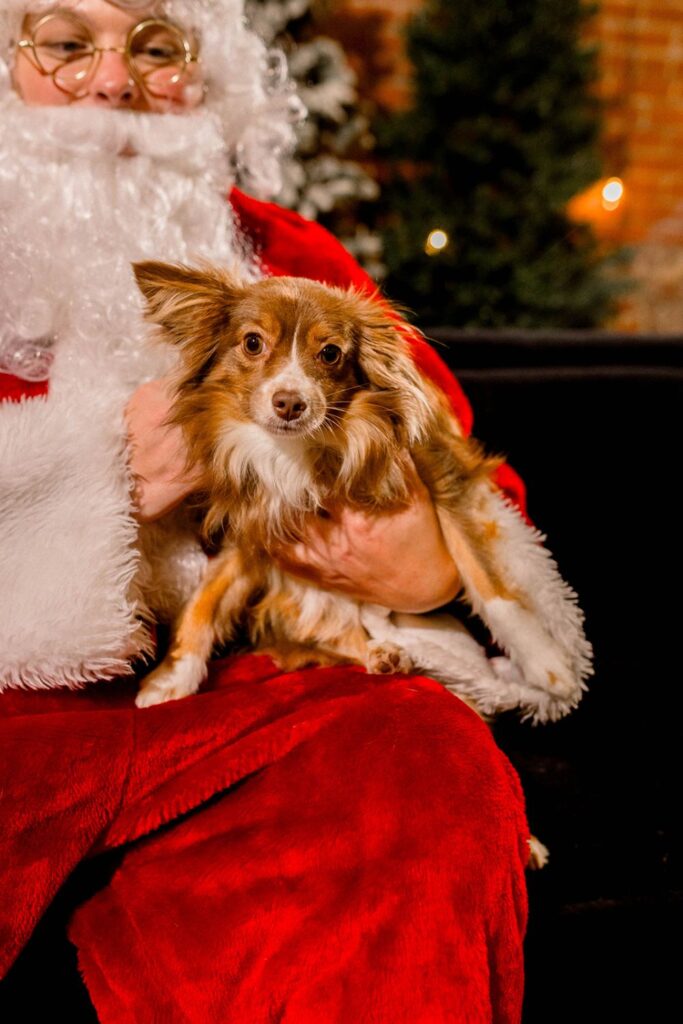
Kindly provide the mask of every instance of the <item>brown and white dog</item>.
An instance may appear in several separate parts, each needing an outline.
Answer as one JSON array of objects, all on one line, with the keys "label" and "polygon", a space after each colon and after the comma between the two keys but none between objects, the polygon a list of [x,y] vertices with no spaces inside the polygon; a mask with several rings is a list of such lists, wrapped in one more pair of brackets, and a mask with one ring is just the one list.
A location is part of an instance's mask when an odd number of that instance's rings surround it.
[{"label": "brown and white dog", "polygon": [[305,517],[333,503],[376,512],[404,507],[410,497],[411,459],[432,496],[447,545],[463,582],[465,598],[509,656],[527,686],[546,691],[562,703],[576,703],[589,673],[591,651],[582,629],[583,616],[540,538],[490,481],[498,461],[462,434],[444,395],[417,370],[393,308],[367,296],[296,278],[271,278],[245,285],[223,270],[143,262],[133,267],[147,306],[147,316],[163,339],[180,349],[173,420],[185,429],[191,463],[206,466],[204,532],[220,545],[201,582],[178,618],[168,655],[143,681],[136,702],[141,708],[194,693],[205,677],[213,645],[230,641],[239,623],[246,626],[254,648],[271,653],[283,668],[353,661],[373,672],[408,671],[412,662],[398,646],[371,640],[363,624],[360,602],[315,587],[276,568],[269,554],[276,540],[299,537]]}]

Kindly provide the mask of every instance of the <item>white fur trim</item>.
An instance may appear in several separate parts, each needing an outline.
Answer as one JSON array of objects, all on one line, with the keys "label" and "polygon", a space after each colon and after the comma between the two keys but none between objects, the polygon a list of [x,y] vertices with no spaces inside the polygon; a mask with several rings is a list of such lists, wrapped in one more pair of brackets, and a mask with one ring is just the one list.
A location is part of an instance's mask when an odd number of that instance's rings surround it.
[{"label": "white fur trim", "polygon": [[0,599],[0,689],[10,686],[41,688],[58,685],[77,687],[90,680],[110,678],[130,671],[130,657],[146,652],[149,642],[148,631],[135,615],[137,608],[132,582],[137,567],[136,526],[129,512],[129,485],[124,460],[120,406],[96,409],[85,397],[76,408],[71,401],[37,399],[3,407],[0,422],[0,555],[3,583]]}]

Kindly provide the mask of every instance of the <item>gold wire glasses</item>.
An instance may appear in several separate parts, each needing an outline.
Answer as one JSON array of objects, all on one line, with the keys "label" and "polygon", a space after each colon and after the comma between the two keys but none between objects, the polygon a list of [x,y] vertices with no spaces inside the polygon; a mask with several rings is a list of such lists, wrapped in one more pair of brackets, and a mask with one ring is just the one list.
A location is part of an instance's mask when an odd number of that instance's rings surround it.
[{"label": "gold wire glasses", "polygon": [[123,47],[95,47],[90,30],[79,18],[68,11],[56,11],[41,17],[17,44],[41,74],[52,78],[56,87],[74,98],[86,96],[102,54],[112,52],[123,55],[131,76],[138,85],[152,96],[162,98],[172,94],[187,75],[195,72],[199,59],[185,33],[177,26],[163,19],[145,19],[132,26]]}]

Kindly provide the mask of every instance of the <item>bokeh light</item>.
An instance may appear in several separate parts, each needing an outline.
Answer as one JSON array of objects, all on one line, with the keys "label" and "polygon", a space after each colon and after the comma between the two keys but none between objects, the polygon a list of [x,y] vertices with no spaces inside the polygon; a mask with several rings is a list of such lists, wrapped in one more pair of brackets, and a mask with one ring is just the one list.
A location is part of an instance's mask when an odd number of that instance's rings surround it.
[{"label": "bokeh light", "polygon": [[442,229],[437,228],[432,230],[428,236],[425,245],[425,252],[429,255],[434,255],[444,250],[449,242],[448,234]]},{"label": "bokeh light", "polygon": [[601,192],[603,207],[607,210],[614,210],[619,206],[624,194],[624,186],[622,180],[616,176],[607,180],[604,185]]}]

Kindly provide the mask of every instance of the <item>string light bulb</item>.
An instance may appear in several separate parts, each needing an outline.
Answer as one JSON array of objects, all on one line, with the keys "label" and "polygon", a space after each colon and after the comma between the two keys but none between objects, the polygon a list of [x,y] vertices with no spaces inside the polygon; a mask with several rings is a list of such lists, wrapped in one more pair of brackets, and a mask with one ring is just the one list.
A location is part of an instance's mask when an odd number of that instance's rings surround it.
[{"label": "string light bulb", "polygon": [[443,229],[437,228],[430,231],[425,243],[425,251],[427,255],[434,255],[444,250],[449,243],[449,236]]}]

